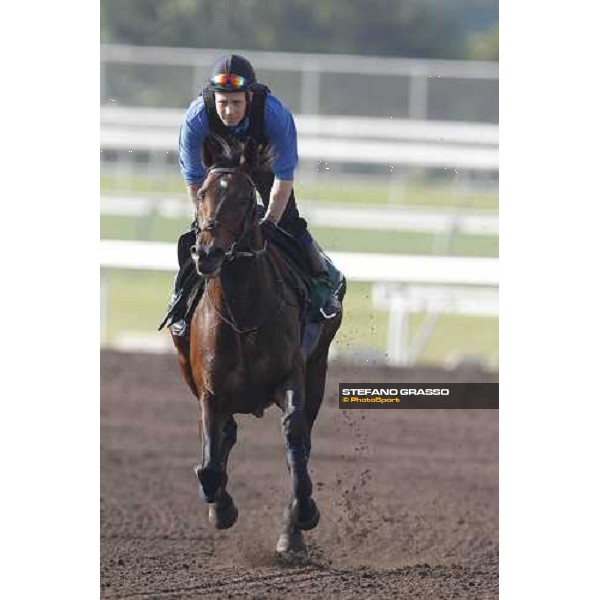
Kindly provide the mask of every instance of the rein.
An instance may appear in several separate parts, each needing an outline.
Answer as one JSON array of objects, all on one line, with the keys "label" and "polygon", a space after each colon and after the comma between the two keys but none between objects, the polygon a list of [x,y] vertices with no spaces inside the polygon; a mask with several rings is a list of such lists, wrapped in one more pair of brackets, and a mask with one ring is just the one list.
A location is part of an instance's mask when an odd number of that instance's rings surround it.
[{"label": "rein", "polygon": [[281,311],[285,303],[283,292],[283,280],[279,277],[277,278],[278,288],[278,295],[280,299],[279,305],[276,311],[270,314],[258,325],[247,328],[240,328],[235,321],[233,314],[226,297],[224,286],[222,286],[222,295],[225,306],[232,319],[228,319],[216,306],[210,294],[210,289],[208,284],[206,288],[206,294],[211,305],[221,320],[230,326],[237,334],[245,334],[255,332],[259,330],[271,319],[277,316]]},{"label": "rein", "polygon": [[[248,233],[250,225],[256,214],[256,187],[251,177],[238,168],[229,168],[224,167],[209,169],[208,174],[215,173],[219,175],[226,174],[238,174],[243,176],[252,187],[253,203],[250,210],[246,210],[244,225],[241,234],[234,232],[216,218],[226,198],[223,198],[218,204],[213,218],[207,219],[205,223],[199,224],[197,212],[194,227],[197,232],[209,231],[217,227],[221,227],[234,236],[234,241],[230,248],[225,254],[223,261],[231,261],[239,257],[256,258],[265,254],[267,250],[267,241],[265,240],[262,249],[237,250]],[[268,315],[259,325],[247,328],[240,328],[235,321],[225,293],[225,289],[222,284],[222,297],[230,318],[226,317],[216,306],[211,296],[209,286],[206,287],[206,293],[209,302],[221,320],[228,325],[236,332],[240,334],[245,334],[257,331],[263,327],[269,320],[277,316],[282,309],[285,302],[283,291],[283,280],[276,275],[278,286],[277,294],[280,300],[279,305],[275,312]],[[191,247],[191,253],[195,263],[198,274],[202,275],[198,268],[197,261],[199,256],[196,244]]]}]

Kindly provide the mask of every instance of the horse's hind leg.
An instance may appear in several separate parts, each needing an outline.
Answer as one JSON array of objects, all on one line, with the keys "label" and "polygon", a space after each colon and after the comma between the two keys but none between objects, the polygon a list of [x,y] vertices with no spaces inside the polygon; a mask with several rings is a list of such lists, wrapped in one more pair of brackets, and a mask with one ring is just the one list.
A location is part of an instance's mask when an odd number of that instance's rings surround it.
[{"label": "horse's hind leg", "polygon": [[301,559],[306,559],[308,555],[304,541],[302,531],[296,523],[293,515],[294,497],[292,496],[287,503],[284,511],[282,527],[281,533],[275,550],[282,556],[294,560]]},{"label": "horse's hind leg", "polygon": [[325,387],[328,362],[328,357],[329,343],[320,343],[307,362],[306,371],[306,387],[305,414],[308,431],[308,443],[310,448],[312,428],[316,419],[321,406]]},{"label": "horse's hind leg", "polygon": [[319,511],[312,497],[312,483],[308,470],[308,460],[310,452],[310,442],[309,429],[304,410],[304,386],[288,389],[285,394],[284,413],[282,420],[283,431],[287,449],[287,460],[292,482],[292,493],[291,516],[294,523],[302,530],[308,530],[317,526],[319,519]]},{"label": "horse's hind leg", "polygon": [[[322,333],[318,346],[311,355],[306,364],[306,382],[304,404],[304,420],[306,429],[304,441],[306,452],[307,464],[310,457],[311,443],[311,432],[322,402],[325,386],[328,361],[328,352],[330,344],[341,322],[341,315],[335,319],[326,323],[326,327]],[[282,531],[277,546],[277,552],[294,557],[306,557],[307,553],[303,538],[302,532],[295,519],[294,510],[294,495],[292,495],[284,511]],[[315,515],[318,522],[318,509]]]},{"label": "horse's hind leg", "polygon": [[308,427],[304,411],[304,395],[290,390],[286,394],[282,422],[284,437],[286,441],[288,469],[292,480],[292,494],[284,509],[282,528],[276,550],[283,558],[290,560],[305,560],[308,556],[302,533],[302,529],[311,529],[316,526],[319,520],[319,511],[312,497],[312,484],[307,467],[310,450],[310,439],[308,435]]},{"label": "horse's hind leg", "polygon": [[203,398],[202,407],[202,464],[196,468],[196,473],[200,483],[200,493],[209,506],[209,522],[219,529],[225,529],[234,525],[238,516],[238,511],[231,497],[226,489],[228,479],[227,474],[227,463],[230,451],[237,439],[237,425],[232,416],[218,413],[211,409],[210,402],[207,398]]}]

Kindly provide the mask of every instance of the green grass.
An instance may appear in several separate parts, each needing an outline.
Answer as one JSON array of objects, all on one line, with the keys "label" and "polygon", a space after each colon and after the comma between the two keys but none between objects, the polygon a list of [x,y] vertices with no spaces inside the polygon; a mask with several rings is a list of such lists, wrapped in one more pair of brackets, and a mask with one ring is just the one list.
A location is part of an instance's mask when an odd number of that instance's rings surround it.
[{"label": "green grass", "polygon": [[494,192],[471,191],[446,183],[437,184],[416,182],[404,184],[394,183],[362,183],[350,180],[345,180],[328,182],[300,182],[295,185],[300,203],[302,198],[331,203],[350,204],[390,204],[423,207],[451,208],[458,207],[493,210],[498,208],[498,194]]},{"label": "green grass", "polygon": [[[404,184],[398,181],[389,182],[363,182],[353,179],[317,180],[322,174],[316,176],[312,181],[306,178],[298,180],[295,185],[296,196],[301,207],[302,198],[330,203],[351,204],[392,204],[424,207],[453,208],[457,207],[492,210],[498,210],[498,192],[491,192],[470,190],[457,184],[411,182]],[[171,174],[162,178],[153,179],[143,175],[132,175],[126,180],[105,172],[101,176],[101,194],[125,193],[134,194],[152,193],[171,194],[182,194],[186,191],[183,181],[179,175]]]},{"label": "green grass", "polygon": [[[498,257],[498,238],[493,236],[461,235],[453,236],[447,245],[439,236],[427,233],[339,229],[327,228],[312,228],[312,234],[326,250],[331,252],[390,253],[427,255],[437,254],[467,256]],[[189,219],[171,219],[150,215],[140,218],[106,215],[101,217],[101,238],[106,239],[133,240],[144,240],[174,242],[189,225]]]},{"label": "green grass", "polygon": [[101,239],[137,240],[175,242],[182,233],[189,228],[191,219],[172,219],[150,215],[142,217],[134,217],[110,215],[102,215],[100,223]]},{"label": "green grass", "polygon": [[[173,274],[141,271],[105,270],[104,274],[108,287],[108,317],[106,341],[114,341],[121,332],[142,332],[159,336],[167,335],[164,331],[159,333],[155,330],[162,319],[170,296]],[[498,320],[444,314],[436,327],[430,340],[419,359],[420,363],[441,364],[454,356],[475,355],[484,357],[489,366],[497,366],[498,354]],[[341,352],[375,349],[382,355],[386,353],[388,332],[388,311],[373,308],[370,284],[350,282],[344,304],[345,310],[344,321],[334,343],[335,349]],[[423,319],[423,315],[413,315],[411,325],[414,334]]]},{"label": "green grass", "polygon": [[[485,361],[489,366],[498,367],[499,323],[499,319],[495,318],[478,317],[447,314],[440,318],[428,343],[420,356],[420,362],[433,363],[440,363],[463,356],[484,357]],[[411,326],[414,333],[424,319],[424,314],[417,314],[412,317]]]},{"label": "green grass", "polygon": [[155,332],[164,315],[170,296],[174,275],[173,273],[126,270],[103,270],[103,275],[106,279],[108,294],[107,334],[106,341],[113,341],[120,332],[131,331]]},{"label": "green grass", "polygon": [[423,255],[450,255],[494,257],[498,256],[498,238],[493,236],[469,235],[460,234],[452,237],[447,245],[441,237],[434,234],[404,231],[402,232],[362,230],[358,231],[346,229],[314,228],[312,234],[326,250],[331,252],[384,253],[412,254]]},{"label": "green grass", "polygon": [[181,176],[169,175],[162,178],[151,178],[147,176],[131,174],[125,179],[121,177],[105,173],[102,173],[100,179],[100,190],[102,194],[114,194],[123,193],[136,194],[151,193],[174,194],[185,194],[185,186]]}]

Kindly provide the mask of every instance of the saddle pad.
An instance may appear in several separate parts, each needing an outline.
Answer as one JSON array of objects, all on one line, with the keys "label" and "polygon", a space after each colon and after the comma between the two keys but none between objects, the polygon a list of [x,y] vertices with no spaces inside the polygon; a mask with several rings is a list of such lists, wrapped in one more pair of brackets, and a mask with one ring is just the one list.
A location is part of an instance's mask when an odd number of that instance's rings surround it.
[{"label": "saddle pad", "polygon": [[321,251],[327,265],[330,277],[314,278],[309,275],[310,270],[303,251],[297,240],[280,228],[269,229],[269,241],[279,253],[296,281],[296,287],[300,293],[306,296],[307,309],[306,320],[310,322],[321,320],[320,310],[325,304],[333,291],[338,290],[338,300],[342,301],[345,290],[345,279],[343,275],[333,264],[327,255]]},{"label": "saddle pad", "polygon": [[299,243],[295,239],[280,228],[273,228],[269,233],[268,239],[270,252],[280,266],[282,274],[296,291],[302,305],[307,313],[311,299],[311,290],[312,284],[311,279],[308,275],[308,267]]}]

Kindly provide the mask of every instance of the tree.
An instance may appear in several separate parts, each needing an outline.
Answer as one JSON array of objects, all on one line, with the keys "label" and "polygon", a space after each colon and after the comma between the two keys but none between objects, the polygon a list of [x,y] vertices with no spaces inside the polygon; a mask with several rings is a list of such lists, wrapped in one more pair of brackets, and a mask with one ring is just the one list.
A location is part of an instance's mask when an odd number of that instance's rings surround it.
[{"label": "tree", "polygon": [[303,52],[347,53],[434,58],[462,58],[465,35],[461,13],[454,10],[453,2],[439,5],[435,0],[316,0],[101,0],[101,38],[103,42],[153,46],[240,48],[244,49]]}]

